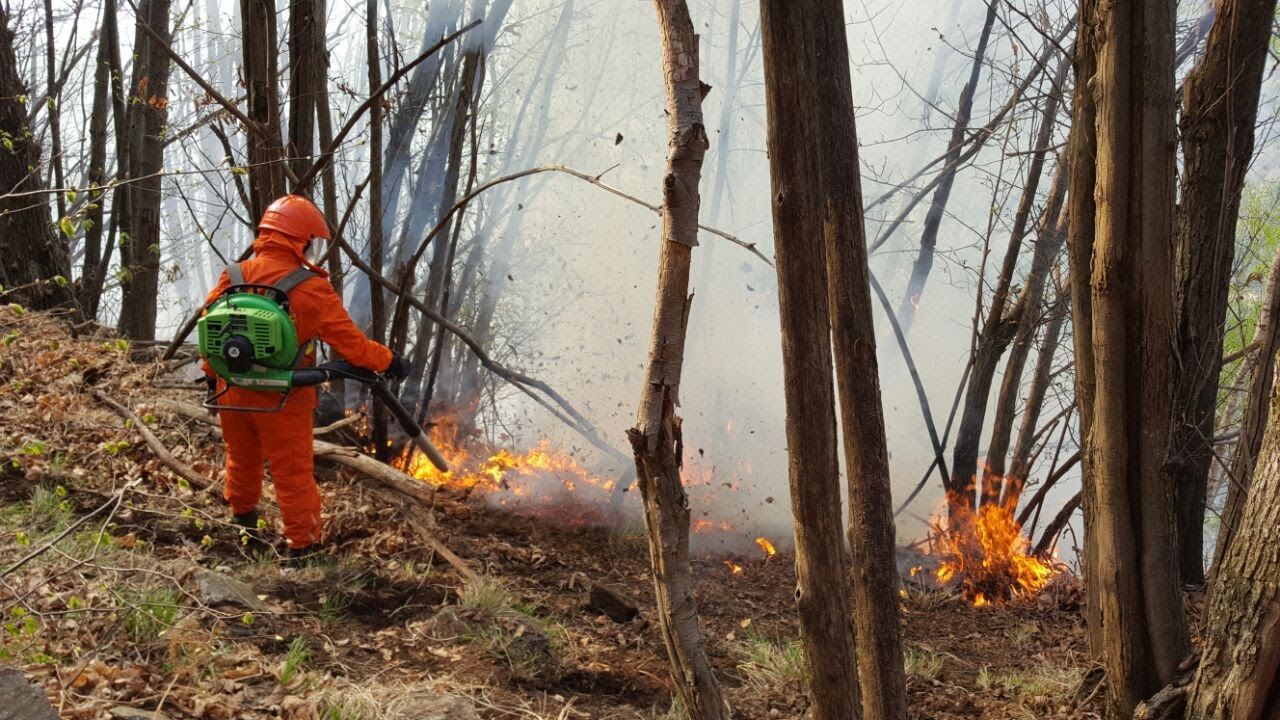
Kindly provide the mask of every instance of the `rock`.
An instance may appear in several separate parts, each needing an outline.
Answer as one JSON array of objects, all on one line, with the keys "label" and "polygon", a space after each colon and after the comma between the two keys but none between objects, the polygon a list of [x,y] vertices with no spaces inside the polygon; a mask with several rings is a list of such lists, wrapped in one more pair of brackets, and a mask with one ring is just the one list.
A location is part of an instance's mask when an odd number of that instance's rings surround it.
[{"label": "rock", "polygon": [[607,616],[616,623],[629,623],[639,615],[639,610],[633,601],[619,591],[601,583],[594,583],[590,588],[587,608]]},{"label": "rock", "polygon": [[452,607],[445,607],[436,612],[432,617],[422,622],[418,627],[419,631],[428,637],[439,640],[448,640],[461,637],[470,632],[471,627],[468,621],[462,617],[458,610]]},{"label": "rock", "polygon": [[0,704],[0,720],[59,720],[59,716],[50,703],[44,692],[28,683],[21,671],[16,668],[0,665],[0,696],[3,700]]},{"label": "rock", "polygon": [[259,600],[252,587],[245,583],[227,575],[208,570],[199,570],[196,575],[198,591],[201,600],[209,605],[228,604],[240,605],[249,609],[259,611],[265,609],[265,604]]},{"label": "rock", "polygon": [[478,720],[478,716],[472,703],[464,698],[448,695],[415,695],[403,707],[399,708],[398,717],[411,718],[418,720]]},{"label": "rock", "polygon": [[125,706],[117,706],[112,708],[108,712],[110,717],[114,720],[168,720],[167,716],[157,712],[138,709]]}]

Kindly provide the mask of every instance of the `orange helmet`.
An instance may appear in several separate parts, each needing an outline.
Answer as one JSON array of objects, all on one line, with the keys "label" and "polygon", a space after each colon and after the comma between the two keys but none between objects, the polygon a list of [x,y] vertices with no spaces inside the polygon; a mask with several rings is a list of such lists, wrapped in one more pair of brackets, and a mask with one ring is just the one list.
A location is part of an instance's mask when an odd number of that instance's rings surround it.
[{"label": "orange helmet", "polygon": [[322,213],[308,198],[298,195],[286,195],[275,200],[266,210],[258,226],[259,230],[272,229],[305,243],[315,238],[332,239],[327,223]]}]

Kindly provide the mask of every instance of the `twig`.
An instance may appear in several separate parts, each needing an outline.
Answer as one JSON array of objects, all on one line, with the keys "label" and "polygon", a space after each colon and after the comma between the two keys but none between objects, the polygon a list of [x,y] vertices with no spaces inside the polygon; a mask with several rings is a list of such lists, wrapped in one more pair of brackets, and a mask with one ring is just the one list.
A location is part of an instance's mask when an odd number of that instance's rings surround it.
[{"label": "twig", "polygon": [[944,455],[944,451],[935,426],[925,390],[898,320],[888,299],[874,274],[869,274],[870,283],[884,309],[896,337],[898,345],[913,381],[924,420],[935,454],[935,462],[944,477],[944,487],[948,484],[949,475]]},{"label": "twig", "polygon": [[162,462],[183,477],[192,485],[202,490],[207,490],[210,483],[189,466],[176,458],[159,440],[139,417],[126,407],[108,397],[103,392],[93,389],[92,394],[97,399],[108,406],[119,415],[132,423],[135,429],[141,434],[152,451]]},{"label": "twig", "polygon": [[325,426],[319,427],[313,430],[313,435],[320,435],[327,434],[356,423],[362,420],[364,416],[360,414],[353,414],[340,420]]},{"label": "twig", "polygon": [[305,190],[323,168],[331,162],[334,154],[365,112],[402,78],[414,68],[465,33],[483,24],[483,18],[477,18],[467,25],[445,37],[395,72],[355,110],[327,148],[296,184],[294,188],[295,193]]}]

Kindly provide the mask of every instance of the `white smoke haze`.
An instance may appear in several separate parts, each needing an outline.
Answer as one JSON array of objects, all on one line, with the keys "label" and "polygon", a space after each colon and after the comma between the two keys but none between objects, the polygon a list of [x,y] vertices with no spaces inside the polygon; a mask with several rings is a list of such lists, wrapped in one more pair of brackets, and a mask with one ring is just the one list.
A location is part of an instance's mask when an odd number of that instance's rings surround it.
[{"label": "white smoke haze", "polygon": [[[487,253],[471,283],[500,294],[490,348],[495,357],[552,385],[590,419],[610,445],[629,455],[625,431],[633,424],[649,345],[661,220],[650,210],[567,175],[549,172],[490,190],[470,205],[454,272],[466,262],[466,245],[480,236]],[[502,18],[464,36],[443,73],[464,49],[488,46],[478,134],[477,182],[544,164],[566,165],[653,204],[659,202],[667,148],[659,38],[651,3],[620,0],[520,0]],[[705,232],[693,256],[693,300],[680,401],[693,519],[730,523],[734,531],[694,541],[710,548],[749,549],[758,534],[788,546],[791,533],[775,271],[760,259]],[[945,151],[987,5],[956,0],[849,0],[846,9],[865,198],[869,203]],[[958,176],[938,240],[937,258],[908,339],[940,434],[968,359],[985,242],[986,294],[1005,246],[1047,79],[1043,74],[1008,121]],[[713,87],[702,108],[710,144],[703,168],[703,221],[774,254],[757,0],[691,0],[704,80]],[[168,337],[201,302],[222,266],[252,238],[223,146],[207,132],[170,144],[166,159],[162,293],[159,337]],[[912,492],[934,457],[912,381],[881,309],[876,305],[879,365],[896,506]],[[1018,80],[1031,72],[1047,40],[1034,28],[1060,30],[1076,11],[1073,1],[1055,0],[1028,18],[1010,10],[996,23],[976,92],[971,130],[982,126],[1007,102]],[[521,449],[547,442],[603,477],[621,477],[630,473],[519,392],[490,378],[494,398],[482,415],[489,439]],[[206,0],[175,8],[176,46],[227,97],[239,97],[239,2]],[[498,0],[393,1],[384,6],[382,42],[387,67],[399,66],[419,53],[427,26],[431,37],[509,3]],[[329,4],[330,92],[336,128],[368,95],[363,3]],[[430,228],[439,213],[439,190],[417,186],[418,159],[438,144],[441,126],[434,117],[419,122],[405,183],[411,183],[385,224],[391,243],[408,223]],[[917,251],[927,198],[870,262],[896,309]],[[68,81],[63,126],[70,156],[81,156],[92,93],[92,76]],[[368,172],[367,123],[360,124],[336,160],[340,209]],[[175,68],[170,81],[170,123],[176,130],[191,125],[210,110],[199,88]],[[942,495],[937,474],[898,518],[900,542],[921,536]],[[876,239],[914,191],[909,189],[867,212],[867,237]],[[19,36],[40,45],[42,12],[33,0],[16,6]],[[363,249],[370,226],[366,201],[359,202],[345,235]],[[1062,373],[1041,420],[1055,416],[1070,396],[1071,373]],[[368,316],[368,286],[348,281],[347,296],[355,317]],[[1079,487],[1071,478],[1055,489],[1045,507],[1047,518]],[[1262,118],[1275,115],[1275,79],[1264,87]],[[1057,439],[1041,455],[1030,477],[1044,479]],[[1274,176],[1274,149],[1258,160],[1255,175]],[[41,54],[31,53],[25,77],[41,78]],[[1071,337],[1065,333],[1056,366],[1070,362]],[[1183,20],[1201,16],[1205,3],[1184,3]],[[132,41],[132,16],[120,22],[124,43]],[[115,288],[104,304],[108,324],[117,304]],[[396,90],[388,123],[402,99],[406,78]],[[1067,137],[1063,120],[1054,132],[1055,150]],[[58,23],[59,40],[71,41],[70,23]],[[242,156],[245,138],[232,132],[233,151]],[[54,11],[69,15],[70,0],[58,0]],[[1048,193],[1053,154],[1039,195]],[[286,11],[281,8],[280,38],[286,38]],[[950,464],[954,427],[944,457]]]}]

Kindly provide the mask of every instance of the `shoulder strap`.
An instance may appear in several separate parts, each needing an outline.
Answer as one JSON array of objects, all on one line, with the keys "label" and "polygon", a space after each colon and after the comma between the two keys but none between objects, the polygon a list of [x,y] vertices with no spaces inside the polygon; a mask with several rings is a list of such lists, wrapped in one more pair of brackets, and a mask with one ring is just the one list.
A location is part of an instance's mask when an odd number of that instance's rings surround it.
[{"label": "shoulder strap", "polygon": [[317,276],[315,272],[305,267],[300,267],[285,276],[273,284],[276,289],[286,295],[308,279]]},{"label": "shoulder strap", "polygon": [[241,285],[245,283],[245,280],[242,268],[239,263],[228,265],[225,269],[225,271],[228,276],[230,286]]}]

